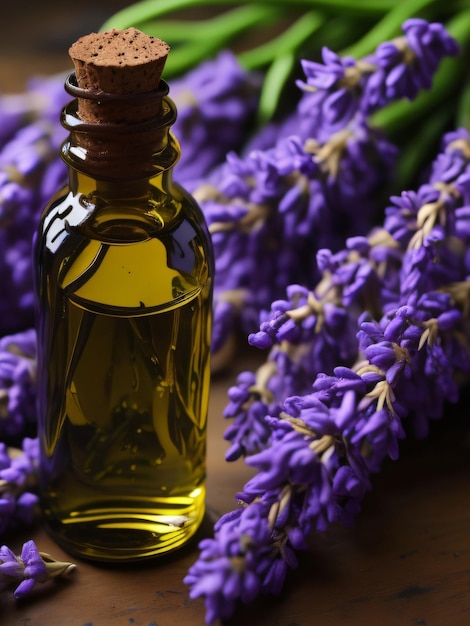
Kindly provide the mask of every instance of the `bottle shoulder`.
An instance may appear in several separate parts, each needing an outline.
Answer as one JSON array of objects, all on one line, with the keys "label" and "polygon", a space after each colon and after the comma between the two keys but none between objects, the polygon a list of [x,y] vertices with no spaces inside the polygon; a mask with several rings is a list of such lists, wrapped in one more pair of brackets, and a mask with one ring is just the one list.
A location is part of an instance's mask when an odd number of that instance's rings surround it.
[{"label": "bottle shoulder", "polygon": [[56,248],[65,236],[64,231],[73,229],[76,234],[85,237],[118,243],[124,243],[155,236],[165,236],[178,228],[181,222],[189,222],[199,232],[207,236],[207,229],[203,213],[194,198],[178,184],[172,184],[171,192],[150,186],[134,196],[100,194],[93,190],[89,193],[73,192],[67,185],[58,191],[47,204],[41,216],[38,229],[40,237],[46,237],[45,246]]},{"label": "bottle shoulder", "polygon": [[154,309],[173,301],[191,297],[210,282],[213,272],[212,250],[202,214],[196,202],[180,188],[171,197],[154,194],[150,197],[134,199],[132,203],[118,199],[99,207],[82,194],[74,194],[66,188],[51,201],[41,220],[36,246],[38,263],[50,284],[63,291],[72,299],[94,306],[101,306],[140,310],[144,308]]}]

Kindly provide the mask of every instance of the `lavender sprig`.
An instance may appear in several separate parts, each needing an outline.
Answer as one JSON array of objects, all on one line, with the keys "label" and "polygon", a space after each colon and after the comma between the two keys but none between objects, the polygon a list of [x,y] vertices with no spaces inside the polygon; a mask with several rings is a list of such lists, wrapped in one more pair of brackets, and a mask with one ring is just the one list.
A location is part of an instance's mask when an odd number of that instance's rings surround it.
[{"label": "lavender sprig", "polygon": [[245,333],[252,333],[254,321],[269,303],[280,298],[289,283],[312,284],[318,279],[316,252],[323,248],[338,249],[347,236],[360,235],[371,228],[378,213],[379,190],[385,186],[396,157],[396,150],[379,132],[370,127],[368,117],[376,110],[399,98],[415,99],[419,88],[427,88],[442,58],[459,52],[457,44],[441,24],[429,24],[423,20],[410,20],[403,25],[405,36],[386,44],[397,53],[384,61],[385,51],[381,46],[368,58],[357,62],[351,58],[342,59],[331,51],[324,50],[324,64],[304,60],[303,65],[307,80],[297,84],[308,92],[300,102],[297,110],[280,129],[281,136],[274,135],[271,146],[265,134],[260,146],[242,157],[229,153],[225,166],[216,169],[213,185],[210,180],[194,192],[205,213],[214,244],[216,263],[214,353],[221,349],[237,322]]},{"label": "lavender sprig", "polygon": [[[249,343],[261,349],[270,349],[263,372],[269,371],[269,376],[262,375],[264,395],[270,395],[270,403],[264,402],[267,415],[279,415],[273,410],[288,395],[306,393],[318,373],[332,373],[335,366],[343,365],[350,366],[357,357],[358,345],[356,337],[357,323],[364,311],[374,319],[423,292],[446,289],[468,276],[469,215],[470,132],[461,129],[444,136],[442,150],[432,165],[429,182],[422,185],[417,192],[406,192],[391,199],[392,203],[387,209],[383,228],[373,228],[368,237],[348,238],[345,248],[336,253],[326,250],[318,251],[317,260],[324,275],[314,290],[292,284],[287,290],[288,300],[273,301],[270,311],[261,314],[259,331],[248,336]],[[242,381],[240,395],[236,385],[229,392],[229,396],[247,396],[236,411],[232,401],[226,406],[224,416],[235,419],[224,435],[232,444],[226,456],[231,460],[265,447],[270,441],[259,406],[260,384],[245,388]],[[250,373],[243,373],[243,381],[250,379]],[[254,402],[257,410],[250,409]]]},{"label": "lavender sprig", "polygon": [[22,598],[31,592],[34,586],[38,583],[44,583],[52,578],[63,577],[67,577],[74,571],[76,567],[73,563],[58,561],[54,559],[48,554],[39,552],[34,541],[31,540],[24,543],[20,556],[16,556],[11,549],[4,545],[0,549],[0,591],[12,586],[16,586],[14,593],[14,597],[18,599]]},{"label": "lavender sprig", "polygon": [[[205,540],[199,560],[191,567],[186,579],[192,597],[205,597],[208,621],[235,609],[237,602],[261,593],[277,593],[282,586],[288,569],[296,565],[295,552],[304,548],[309,533],[324,530],[332,523],[352,524],[366,492],[371,488],[371,476],[380,470],[385,458],[398,459],[399,443],[409,428],[422,438],[427,434],[430,420],[440,418],[447,402],[456,402],[459,395],[458,381],[470,376],[470,346],[467,338],[468,316],[468,277],[469,215],[470,133],[460,130],[444,137],[442,154],[433,163],[429,181],[414,194],[408,193],[393,199],[393,206],[387,210],[383,229],[373,230],[380,252],[374,255],[370,239],[355,237],[341,254],[322,252],[322,264],[326,272],[316,291],[336,297],[336,304],[357,315],[356,360],[354,364],[339,364],[330,371],[310,371],[311,389],[295,393],[298,377],[292,378],[292,389],[283,388],[284,398],[276,396],[277,354],[302,349],[311,354],[320,338],[312,331],[318,323],[320,308],[309,291],[291,286],[292,294],[301,295],[293,308],[286,302],[274,302],[271,314],[251,340],[276,352],[262,367],[268,374],[260,387],[259,376],[244,373],[229,393],[231,401],[225,414],[235,414],[237,428],[229,429],[230,459],[246,454],[246,463],[258,471],[236,496],[243,508],[222,517],[215,528],[214,538]],[[255,518],[261,542],[251,542],[243,520]],[[270,429],[256,439],[262,423]],[[264,403],[263,410],[252,411],[258,400]]]},{"label": "lavender sprig", "polygon": [[299,87],[311,95],[304,98],[299,110],[305,115],[303,132],[322,141],[359,117],[366,117],[392,102],[404,98],[412,101],[422,89],[431,89],[433,77],[442,59],[447,56],[456,56],[460,48],[441,23],[429,23],[425,19],[407,19],[402,26],[404,36],[380,44],[373,54],[359,60],[347,56],[342,58],[327,48],[323,47],[323,64],[307,60],[301,62],[307,81],[298,81]]},{"label": "lavender sprig", "polygon": [[[456,378],[470,375],[470,352],[461,339],[464,335],[463,318],[449,294],[433,292],[424,294],[415,304],[403,305],[377,322],[361,319],[359,326],[359,347],[365,357],[352,368],[337,367],[332,375],[318,374],[311,393],[285,398],[279,417],[266,416],[272,432],[269,446],[247,458],[246,462],[259,471],[236,497],[246,507],[222,517],[215,528],[215,538],[203,540],[200,559],[191,567],[185,580],[190,587],[190,597],[205,597],[208,623],[219,617],[228,617],[239,601],[249,600],[259,593],[278,593],[282,587],[287,570],[296,566],[295,552],[305,548],[307,536],[314,530],[322,531],[336,521],[351,526],[365,494],[371,487],[370,475],[379,471],[385,458],[398,458],[399,442],[405,435],[404,424],[410,414],[422,435],[428,419],[442,413],[444,402],[456,400]],[[258,539],[252,541],[245,519],[254,519]],[[445,362],[443,369],[435,365]]]}]

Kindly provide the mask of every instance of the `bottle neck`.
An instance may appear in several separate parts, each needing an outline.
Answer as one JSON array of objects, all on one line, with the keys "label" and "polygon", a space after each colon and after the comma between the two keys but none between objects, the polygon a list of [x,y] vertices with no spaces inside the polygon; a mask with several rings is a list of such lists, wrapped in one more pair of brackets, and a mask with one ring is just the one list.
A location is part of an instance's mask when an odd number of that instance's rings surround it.
[{"label": "bottle neck", "polygon": [[68,189],[75,195],[79,194],[91,198],[99,197],[109,202],[141,198],[146,197],[155,193],[168,195],[173,193],[173,189],[172,168],[152,175],[148,177],[132,179],[112,179],[100,178],[95,175],[91,175],[77,168],[69,165],[68,170]]},{"label": "bottle neck", "polygon": [[[168,96],[168,86],[161,80],[158,91],[145,94],[110,94],[81,89],[77,86],[73,73],[66,80],[65,89],[76,98],[63,108],[61,122],[69,134],[62,146],[61,156],[72,171],[70,180],[79,183],[81,174],[99,181],[125,184],[156,177],[169,172],[179,158],[180,152],[179,145],[169,130],[176,119],[176,109],[174,103]],[[80,109],[83,100],[88,101],[101,113],[99,122],[84,122],[80,116]],[[74,169],[78,175],[72,174]]]}]

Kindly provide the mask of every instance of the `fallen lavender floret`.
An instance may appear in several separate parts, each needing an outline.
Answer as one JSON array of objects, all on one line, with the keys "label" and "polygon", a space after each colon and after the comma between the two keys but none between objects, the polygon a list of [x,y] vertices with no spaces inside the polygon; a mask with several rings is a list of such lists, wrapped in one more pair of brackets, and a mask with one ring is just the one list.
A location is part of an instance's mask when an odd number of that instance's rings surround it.
[{"label": "fallen lavender floret", "polygon": [[72,563],[54,560],[51,556],[43,552],[39,552],[34,541],[31,540],[24,543],[20,556],[16,556],[11,549],[4,545],[0,549],[0,591],[4,590],[11,586],[16,586],[14,593],[15,598],[19,599],[25,596],[32,591],[33,587],[38,583],[44,583],[52,578],[63,577],[67,577],[75,570],[76,566]]}]

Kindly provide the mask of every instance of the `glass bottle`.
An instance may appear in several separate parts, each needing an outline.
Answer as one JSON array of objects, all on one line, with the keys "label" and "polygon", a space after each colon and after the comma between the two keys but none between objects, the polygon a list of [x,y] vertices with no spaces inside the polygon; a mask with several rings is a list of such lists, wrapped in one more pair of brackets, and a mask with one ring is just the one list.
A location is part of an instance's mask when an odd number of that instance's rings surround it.
[{"label": "glass bottle", "polygon": [[[161,112],[150,120],[129,124],[85,124],[77,114],[79,100],[98,96],[78,87],[74,74],[69,75],[65,88],[76,98],[64,108],[61,122],[70,133],[61,150],[69,171],[69,183],[49,203],[42,215],[35,243],[38,349],[38,426],[41,450],[40,487],[44,517],[52,535],[66,550],[82,557],[106,561],[135,560],[168,552],[186,543],[201,523],[204,514],[206,423],[209,391],[213,261],[209,237],[201,211],[190,195],[172,181],[172,169],[179,155],[179,145],[170,131],[176,113],[165,82],[161,80],[159,90],[138,97],[159,100]],[[136,95],[99,94],[102,101],[109,99],[123,107],[132,106]]]}]

